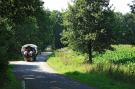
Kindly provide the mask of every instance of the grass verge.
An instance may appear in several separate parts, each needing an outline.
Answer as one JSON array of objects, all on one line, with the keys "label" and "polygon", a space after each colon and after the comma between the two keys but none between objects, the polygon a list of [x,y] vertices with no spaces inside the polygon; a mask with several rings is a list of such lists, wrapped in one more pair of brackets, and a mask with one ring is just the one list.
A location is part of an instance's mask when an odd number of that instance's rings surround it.
[{"label": "grass verge", "polygon": [[13,69],[11,65],[10,65],[8,70],[7,73],[7,78],[6,82],[5,82],[3,87],[1,88],[0,89],[22,89],[21,81],[17,80],[14,75],[12,69]]},{"label": "grass verge", "polygon": [[86,57],[86,56],[74,51],[67,48],[61,49],[56,51],[47,61],[49,65],[53,67],[56,71],[69,77],[77,80],[83,83],[85,83],[91,86],[95,87],[99,89],[135,89],[134,81],[135,79],[135,69],[134,71],[135,65],[134,67],[135,63],[135,47],[133,47],[129,45],[120,45],[116,46],[112,46],[117,50],[111,51],[108,50],[105,54],[99,54],[95,55],[94,59],[94,63],[92,64],[85,63]]}]

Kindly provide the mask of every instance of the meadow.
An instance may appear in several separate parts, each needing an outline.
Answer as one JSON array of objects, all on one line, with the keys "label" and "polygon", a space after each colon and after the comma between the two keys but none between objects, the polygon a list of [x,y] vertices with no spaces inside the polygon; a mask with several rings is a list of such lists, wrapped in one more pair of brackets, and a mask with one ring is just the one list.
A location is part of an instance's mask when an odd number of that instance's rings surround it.
[{"label": "meadow", "polygon": [[93,64],[91,64],[87,63],[87,56],[88,55],[77,52],[76,52],[68,48],[63,48],[55,51],[54,54],[49,57],[48,61],[47,61],[49,65],[59,72],[59,73],[81,82],[89,85],[98,89],[135,89],[135,51],[135,47],[131,45],[113,45],[111,46],[115,49],[113,50],[108,50],[104,53],[102,54],[94,53],[93,62]]}]

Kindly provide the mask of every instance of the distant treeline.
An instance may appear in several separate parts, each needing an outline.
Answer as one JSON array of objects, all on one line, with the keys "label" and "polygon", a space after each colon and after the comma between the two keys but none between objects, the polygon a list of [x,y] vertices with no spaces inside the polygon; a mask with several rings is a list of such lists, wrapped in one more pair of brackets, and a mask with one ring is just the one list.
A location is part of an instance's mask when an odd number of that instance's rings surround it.
[{"label": "distant treeline", "polygon": [[114,13],[114,21],[111,23],[113,27],[112,29],[113,43],[120,44],[135,44],[135,14],[134,13],[130,13],[124,14],[124,15],[118,12],[119,13]]}]

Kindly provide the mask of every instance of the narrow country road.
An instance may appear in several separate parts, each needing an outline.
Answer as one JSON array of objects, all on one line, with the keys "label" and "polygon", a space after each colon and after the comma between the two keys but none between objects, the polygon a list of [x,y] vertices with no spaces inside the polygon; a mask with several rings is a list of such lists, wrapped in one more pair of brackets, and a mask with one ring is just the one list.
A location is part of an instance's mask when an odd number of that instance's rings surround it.
[{"label": "narrow country road", "polygon": [[47,65],[48,64],[44,62],[47,56],[51,54],[50,52],[46,53],[42,52],[40,56],[39,54],[37,57],[37,61],[35,62],[16,61],[13,61],[9,63],[13,65],[14,65],[14,73],[17,78],[18,79],[22,81],[22,85],[23,89],[94,89],[87,86],[88,85],[80,84],[80,83],[73,80],[67,78],[59,74],[52,69]]}]

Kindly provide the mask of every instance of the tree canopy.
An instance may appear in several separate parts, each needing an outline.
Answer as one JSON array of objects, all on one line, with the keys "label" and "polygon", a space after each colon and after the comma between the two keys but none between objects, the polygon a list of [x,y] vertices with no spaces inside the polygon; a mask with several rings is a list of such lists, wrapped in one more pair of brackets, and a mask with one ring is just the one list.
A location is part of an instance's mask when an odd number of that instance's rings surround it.
[{"label": "tree canopy", "polygon": [[62,36],[63,35],[62,41],[67,44],[71,47],[77,50],[88,53],[89,55],[89,61],[92,62],[92,52],[95,51],[101,52],[105,49],[110,47],[110,43],[111,39],[110,40],[111,25],[108,23],[112,21],[113,15],[111,9],[110,11],[109,2],[108,0],[76,0],[73,6],[69,6],[69,10],[64,14],[65,20],[64,24],[66,27],[65,31],[64,29]]}]

